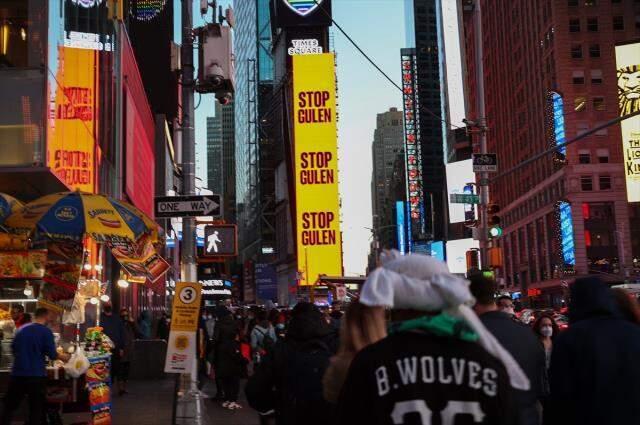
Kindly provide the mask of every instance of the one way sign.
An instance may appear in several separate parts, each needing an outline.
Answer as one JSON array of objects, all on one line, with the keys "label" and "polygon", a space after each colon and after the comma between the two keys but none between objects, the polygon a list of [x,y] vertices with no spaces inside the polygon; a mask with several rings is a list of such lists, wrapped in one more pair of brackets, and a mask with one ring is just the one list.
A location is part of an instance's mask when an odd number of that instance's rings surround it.
[{"label": "one way sign", "polygon": [[181,196],[159,197],[155,197],[155,218],[185,217],[212,216],[218,219],[221,215],[221,201],[219,193],[210,195],[192,196]]}]

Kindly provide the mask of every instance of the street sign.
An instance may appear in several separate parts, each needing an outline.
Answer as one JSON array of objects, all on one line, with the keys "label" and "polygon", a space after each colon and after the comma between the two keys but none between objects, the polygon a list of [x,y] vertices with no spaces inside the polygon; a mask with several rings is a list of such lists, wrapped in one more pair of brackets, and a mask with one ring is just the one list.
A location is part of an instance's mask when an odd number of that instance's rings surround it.
[{"label": "street sign", "polygon": [[497,154],[493,153],[488,153],[486,154],[472,154],[473,172],[497,172]]},{"label": "street sign", "polygon": [[479,195],[475,194],[450,194],[450,202],[452,203],[465,204],[478,204],[479,202]]},{"label": "street sign", "polygon": [[214,194],[210,195],[182,196],[155,197],[155,218],[184,217],[191,217],[206,216],[221,217],[221,198],[219,194]]},{"label": "street sign", "polygon": [[236,225],[221,224],[219,225],[206,225],[204,231],[204,247],[203,254],[205,257],[226,256],[233,256],[237,255],[237,230]]}]

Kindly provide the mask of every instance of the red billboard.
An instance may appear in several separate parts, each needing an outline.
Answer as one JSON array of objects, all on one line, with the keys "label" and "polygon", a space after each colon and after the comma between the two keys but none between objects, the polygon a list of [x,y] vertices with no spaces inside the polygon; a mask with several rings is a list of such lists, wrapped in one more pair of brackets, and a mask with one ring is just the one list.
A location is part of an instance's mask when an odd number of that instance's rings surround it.
[{"label": "red billboard", "polygon": [[153,115],[150,108],[132,48],[126,33],[122,36],[122,64],[124,95],[124,126],[125,148],[125,192],[133,204],[152,218],[154,211],[153,204],[155,181],[155,165],[154,144],[155,128]]}]

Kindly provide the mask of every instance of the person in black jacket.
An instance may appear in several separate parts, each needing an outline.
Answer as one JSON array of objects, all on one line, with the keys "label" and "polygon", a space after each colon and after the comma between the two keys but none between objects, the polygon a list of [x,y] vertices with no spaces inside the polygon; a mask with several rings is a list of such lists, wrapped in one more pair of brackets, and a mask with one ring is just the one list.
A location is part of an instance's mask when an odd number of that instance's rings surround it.
[{"label": "person in black jacket", "polygon": [[285,338],[277,342],[271,351],[264,359],[248,382],[245,391],[249,404],[262,415],[275,411],[276,425],[325,425],[334,423],[334,408],[323,399],[322,379],[331,359],[337,348],[337,336],[325,321],[319,309],[311,303],[302,302],[297,304],[293,310],[292,315]]},{"label": "person in black jacket", "polygon": [[598,278],[583,278],[576,280],[570,289],[571,295],[569,310],[569,327],[559,335],[555,342],[551,359],[550,378],[551,396],[547,413],[550,424],[574,425],[602,425],[637,424],[640,420],[640,338],[640,327],[624,319],[617,310],[613,294],[610,288]]},{"label": "person in black jacket", "polygon": [[518,425],[537,425],[541,422],[538,410],[538,401],[543,396],[542,385],[545,374],[545,355],[543,347],[529,327],[519,322],[514,320],[504,296],[499,297],[503,305],[503,309],[497,305],[495,295],[498,289],[495,281],[480,274],[474,274],[469,277],[471,282],[470,287],[471,293],[477,299],[474,309],[485,326],[514,358],[529,378],[531,385],[531,389],[527,391],[515,391],[512,397],[518,412]]},{"label": "person in black jacket", "polygon": [[240,387],[240,380],[244,373],[245,364],[242,356],[240,352],[240,345],[238,339],[238,327],[229,310],[225,307],[218,307],[216,311],[218,320],[214,329],[214,361],[216,378],[219,379],[222,384],[224,392],[224,401],[222,406],[231,410],[240,409],[241,405],[237,403]]}]

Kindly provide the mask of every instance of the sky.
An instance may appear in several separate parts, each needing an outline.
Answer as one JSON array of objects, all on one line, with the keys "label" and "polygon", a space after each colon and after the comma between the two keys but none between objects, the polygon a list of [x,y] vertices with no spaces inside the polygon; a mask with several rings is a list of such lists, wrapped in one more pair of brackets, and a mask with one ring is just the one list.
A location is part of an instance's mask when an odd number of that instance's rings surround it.
[{"label": "sky", "polygon": [[[365,273],[371,235],[372,220],[370,187],[372,166],[371,149],[377,114],[387,111],[391,107],[402,107],[401,93],[373,68],[337,28],[333,28],[335,50],[337,54],[338,74],[338,96],[340,119],[338,127],[340,188],[342,203],[344,258],[345,275],[359,275]],[[333,18],[353,40],[395,81],[400,85],[400,49],[405,47],[404,8],[402,0],[333,0]],[[214,95],[195,95],[196,111],[196,174],[206,183],[206,117],[214,115]],[[180,2],[176,2],[175,38],[180,42],[179,11]],[[195,9],[194,25],[202,25],[203,21]],[[223,0],[218,4],[226,5],[232,2]],[[203,182],[197,182],[197,186],[202,186]]]}]

